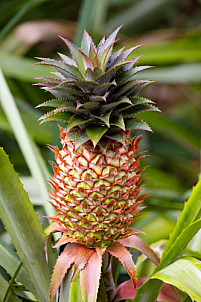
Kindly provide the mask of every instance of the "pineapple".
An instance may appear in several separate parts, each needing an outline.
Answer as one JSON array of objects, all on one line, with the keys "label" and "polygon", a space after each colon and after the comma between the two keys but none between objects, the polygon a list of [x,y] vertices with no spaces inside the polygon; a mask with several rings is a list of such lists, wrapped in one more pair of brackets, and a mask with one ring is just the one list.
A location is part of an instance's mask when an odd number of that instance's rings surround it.
[{"label": "pineapple", "polygon": [[147,66],[135,66],[138,58],[130,60],[126,58],[139,46],[126,50],[120,49],[112,54],[113,47],[119,27],[106,39],[104,37],[96,47],[88,33],[84,32],[80,49],[67,39],[61,38],[69,48],[72,58],[60,53],[61,62],[53,59],[39,58],[41,62],[37,63],[55,67],[58,72],[54,72],[55,78],[42,78],[40,85],[54,96],[51,100],[39,105],[54,108],[40,118],[41,123],[49,121],[62,121],[66,123],[66,127],[60,127],[61,150],[57,147],[49,147],[54,151],[56,163],[53,163],[54,177],[50,182],[53,190],[50,194],[51,202],[57,213],[55,217],[49,217],[52,222],[47,232],[49,238],[53,232],[62,232],[61,237],[54,247],[65,245],[64,251],[60,255],[55,266],[50,287],[50,301],[52,301],[69,267],[74,264],[73,278],[80,271],[80,283],[83,301],[96,302],[101,272],[103,253],[118,258],[127,270],[135,287],[137,282],[135,268],[131,255],[125,247],[133,247],[150,254],[157,264],[158,257],[135,234],[139,232],[130,227],[141,209],[140,205],[146,195],[139,195],[143,181],[141,176],[143,169],[138,169],[143,154],[135,155],[139,148],[140,136],[129,137],[130,132],[138,129],[151,131],[150,127],[142,120],[136,117],[136,114],[145,111],[158,111],[152,101],[137,96],[137,94],[149,81],[136,80],[135,76],[137,72],[149,67]]}]

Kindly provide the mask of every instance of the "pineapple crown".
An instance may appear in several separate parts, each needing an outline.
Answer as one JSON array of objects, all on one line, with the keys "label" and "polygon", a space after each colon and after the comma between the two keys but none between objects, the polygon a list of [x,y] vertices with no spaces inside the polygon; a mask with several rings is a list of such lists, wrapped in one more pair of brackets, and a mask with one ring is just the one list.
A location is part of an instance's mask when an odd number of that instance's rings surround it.
[{"label": "pineapple crown", "polygon": [[41,104],[36,107],[46,106],[55,108],[40,118],[41,123],[49,121],[62,121],[67,123],[67,137],[69,140],[74,139],[76,148],[88,141],[91,140],[95,148],[98,143],[103,144],[109,139],[117,142],[124,143],[125,138],[130,130],[139,129],[151,131],[151,128],[142,120],[136,117],[137,114],[144,111],[160,111],[151,100],[135,96],[139,91],[151,81],[144,80],[137,80],[135,76],[137,72],[149,68],[149,66],[135,66],[139,56],[129,61],[128,57],[138,46],[133,47],[127,50],[123,48],[118,50],[112,54],[113,45],[116,41],[116,36],[121,27],[119,27],[105,40],[105,36],[96,47],[88,33],[85,30],[81,42],[81,48],[79,48],[67,39],[61,38],[69,48],[72,58],[60,53],[58,53],[62,61],[46,58],[37,58],[41,60],[38,64],[49,65],[55,67],[57,71],[53,73],[57,78],[39,78],[43,81],[37,84],[52,94],[54,98]]}]

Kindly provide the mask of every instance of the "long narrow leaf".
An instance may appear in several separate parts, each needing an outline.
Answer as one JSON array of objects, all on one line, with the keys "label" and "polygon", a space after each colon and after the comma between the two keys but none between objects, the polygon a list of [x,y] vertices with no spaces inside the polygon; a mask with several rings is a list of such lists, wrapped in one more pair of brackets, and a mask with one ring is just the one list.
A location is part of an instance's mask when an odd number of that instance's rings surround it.
[{"label": "long narrow leaf", "polygon": [[8,119],[13,130],[14,134],[21,149],[27,164],[31,173],[35,179],[39,189],[40,189],[41,195],[44,201],[44,207],[47,215],[52,216],[55,214],[53,208],[47,201],[49,198],[47,191],[47,184],[46,180],[45,180],[36,155],[36,147],[34,151],[32,140],[27,132],[25,128],[18,110],[14,100],[10,92],[2,73],[0,69],[0,98],[3,109]]},{"label": "long narrow leaf", "polygon": [[[1,147],[0,152],[0,215],[3,221],[4,222],[22,262],[30,277],[37,292],[37,296],[41,302],[48,302],[48,294],[51,271],[46,262],[44,250],[45,240],[45,235],[41,225],[26,192],[23,189],[18,177],[9,161],[8,157]],[[50,252],[49,257],[50,264],[54,262],[54,256]]]},{"label": "long narrow leaf", "polygon": [[171,246],[184,229],[192,223],[198,214],[201,208],[201,179],[194,188],[190,197],[185,205],[181,215],[178,220],[174,230],[169,240],[162,258],[163,259]]}]

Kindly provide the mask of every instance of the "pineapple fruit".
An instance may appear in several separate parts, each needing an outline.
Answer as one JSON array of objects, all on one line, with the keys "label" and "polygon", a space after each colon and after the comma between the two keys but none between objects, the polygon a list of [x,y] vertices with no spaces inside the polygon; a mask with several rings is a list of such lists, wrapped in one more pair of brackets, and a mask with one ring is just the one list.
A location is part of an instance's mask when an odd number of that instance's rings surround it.
[{"label": "pineapple fruit", "polygon": [[139,232],[130,227],[141,209],[140,205],[145,196],[139,194],[143,182],[139,166],[142,154],[135,155],[139,148],[140,136],[129,137],[131,131],[138,129],[151,131],[150,127],[135,115],[144,111],[158,111],[152,101],[137,96],[137,94],[149,81],[137,80],[135,76],[137,72],[149,67],[147,66],[136,66],[137,58],[129,60],[128,56],[139,46],[126,50],[120,49],[112,54],[113,45],[116,41],[116,36],[120,28],[117,28],[107,39],[103,38],[96,48],[88,32],[84,32],[80,49],[67,39],[62,38],[70,51],[71,57],[59,53],[61,60],[38,58],[42,61],[38,63],[55,67],[58,72],[54,72],[55,78],[42,78],[40,85],[54,96],[54,98],[40,105],[54,108],[40,118],[41,122],[54,121],[62,121],[66,123],[65,129],[60,126],[61,150],[57,147],[49,147],[54,151],[56,163],[53,163],[54,177],[50,182],[53,190],[50,201],[57,213],[55,217],[49,217],[52,222],[47,232],[49,238],[53,232],[62,232],[61,237],[54,247],[65,245],[64,251],[60,255],[55,266],[50,287],[50,301],[52,301],[69,267],[74,264],[73,278],[80,271],[80,283],[83,301],[96,302],[101,272],[103,254],[106,253],[119,259],[127,270],[135,287],[137,282],[135,268],[131,255],[125,247],[132,247],[137,248],[146,253],[157,263],[159,259],[140,238],[134,235]]}]

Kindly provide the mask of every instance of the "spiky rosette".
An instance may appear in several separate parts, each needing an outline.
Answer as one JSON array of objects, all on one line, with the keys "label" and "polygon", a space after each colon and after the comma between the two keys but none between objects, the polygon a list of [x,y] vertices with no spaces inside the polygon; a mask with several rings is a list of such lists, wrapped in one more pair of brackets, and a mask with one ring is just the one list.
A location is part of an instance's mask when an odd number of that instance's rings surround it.
[{"label": "spiky rosette", "polygon": [[38,84],[48,91],[56,97],[38,106],[47,106],[55,108],[40,118],[41,122],[54,121],[63,121],[67,123],[67,131],[71,139],[75,139],[75,147],[77,148],[87,141],[91,140],[95,148],[98,142],[102,143],[106,142],[110,139],[123,143],[125,138],[124,133],[129,130],[138,129],[147,130],[151,131],[150,127],[143,121],[137,118],[136,114],[145,111],[158,111],[157,107],[154,106],[152,101],[142,98],[136,96],[141,89],[151,81],[144,80],[136,80],[135,76],[137,72],[150,67],[146,66],[135,66],[138,58],[127,60],[127,58],[138,46],[132,48],[125,51],[122,48],[111,55],[112,49],[115,42],[116,36],[120,28],[117,28],[107,39],[103,39],[96,48],[91,38],[85,30],[82,40],[81,48],[79,48],[69,41],[63,38],[71,53],[72,58],[59,53],[62,61],[48,59],[38,58],[43,60],[39,64],[49,65],[54,67],[58,70],[55,74],[58,78],[42,78],[43,82]]}]

